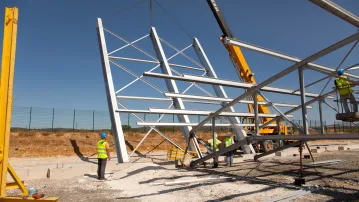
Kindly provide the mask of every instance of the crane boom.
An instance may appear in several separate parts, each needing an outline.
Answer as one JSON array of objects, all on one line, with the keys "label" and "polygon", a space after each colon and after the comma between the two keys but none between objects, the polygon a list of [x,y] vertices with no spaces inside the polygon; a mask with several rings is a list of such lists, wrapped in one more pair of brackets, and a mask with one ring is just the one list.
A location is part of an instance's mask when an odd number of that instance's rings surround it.
[{"label": "crane boom", "polygon": [[[236,67],[235,68],[239,77],[245,82],[253,84],[257,84],[254,77],[254,73],[251,70],[240,48],[232,45],[224,44],[224,45],[227,50],[232,61]],[[220,41],[225,37],[235,38],[224,17],[216,1],[214,0],[207,0],[207,2],[210,6],[211,10],[215,17],[217,22],[221,29],[223,34]],[[267,114],[270,113],[269,108],[263,105],[258,105],[258,109],[259,113],[263,113]],[[261,130],[261,133],[273,133],[274,129]],[[263,97],[258,94],[257,99],[260,102],[264,101]],[[263,118],[263,122],[271,121],[271,118]],[[252,112],[252,106],[250,103],[248,106],[249,111]]]}]

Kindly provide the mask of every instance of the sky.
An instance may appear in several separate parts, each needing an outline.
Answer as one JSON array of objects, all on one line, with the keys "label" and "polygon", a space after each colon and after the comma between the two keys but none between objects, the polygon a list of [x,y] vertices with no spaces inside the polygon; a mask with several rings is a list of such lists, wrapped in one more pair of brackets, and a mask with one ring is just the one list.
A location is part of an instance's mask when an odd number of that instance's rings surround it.
[{"label": "sky", "polygon": [[[14,88],[14,106],[74,109],[108,110],[96,30],[97,18],[102,18],[104,27],[131,41],[135,40],[149,33],[151,27],[150,22],[149,1],[145,1],[127,10],[122,10],[135,3],[135,0],[114,0],[96,1],[92,0],[58,1],[36,0],[38,1],[4,0],[0,2],[0,8],[15,6],[19,8],[19,17]],[[332,44],[357,32],[357,28],[329,13],[308,1],[295,0],[291,1],[284,0],[268,1],[255,0],[249,1],[227,0],[217,0],[219,5],[229,25],[237,39],[299,57],[304,58]],[[153,25],[161,37],[180,49],[192,43],[193,37],[198,37],[212,65],[220,78],[239,81],[238,77],[229,58],[228,53],[219,39],[222,34],[205,0],[156,0],[168,11],[170,18],[157,4],[153,4]],[[293,63],[246,50],[242,51],[258,83],[293,64]],[[123,91],[123,95],[130,95],[159,97],[164,96],[140,82],[136,82],[129,88]],[[336,68],[352,45],[351,44],[316,61],[321,64]],[[298,73],[294,72],[270,85],[276,87],[294,89],[299,88]],[[117,67],[112,67],[115,84],[115,88],[119,89],[134,78]],[[287,103],[300,103],[299,97],[266,93],[267,97],[276,102]],[[149,102],[143,104],[133,101],[123,100],[130,108],[145,109],[149,107],[166,108],[168,104]],[[355,0],[334,1],[354,14],[359,15],[359,1]],[[116,56],[151,59],[132,48],[126,48],[116,53]],[[138,74],[149,69],[155,65],[135,64],[128,62],[120,61],[118,62]],[[111,35],[106,34],[109,52],[126,44]],[[347,67],[358,62],[359,48],[357,46],[341,67]],[[310,70],[305,70],[305,82],[309,83],[325,76]],[[148,37],[137,44],[144,50],[155,55]],[[329,108],[324,107],[324,119],[332,123],[335,114]],[[218,106],[200,105],[189,104],[188,109],[218,109]],[[226,88],[227,93],[233,98],[240,95],[244,90],[230,88]],[[172,62],[178,64],[195,65],[179,55]],[[308,111],[309,119],[318,120],[317,105],[313,105],[314,109]],[[319,93],[326,82],[310,87],[307,91]],[[164,82],[151,78],[145,78],[164,89]],[[164,45],[167,56],[177,53]],[[187,94],[204,95],[198,90],[192,89]],[[188,83],[178,82],[180,91],[183,91]],[[205,89],[213,93],[209,85],[200,85]],[[238,106],[238,111],[246,111],[246,106]],[[194,52],[188,51],[188,55],[195,58]],[[332,80],[327,90],[333,86]],[[193,73],[174,68],[186,73]],[[0,37],[4,35],[1,30]],[[297,112],[296,117],[300,118]]]}]

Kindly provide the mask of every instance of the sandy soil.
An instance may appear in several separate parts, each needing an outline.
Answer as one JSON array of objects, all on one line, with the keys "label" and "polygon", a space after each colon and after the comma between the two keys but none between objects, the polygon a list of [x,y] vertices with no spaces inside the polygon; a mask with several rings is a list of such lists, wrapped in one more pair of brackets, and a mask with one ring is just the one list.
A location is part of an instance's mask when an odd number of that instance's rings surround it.
[{"label": "sandy soil", "polygon": [[[58,132],[54,133],[32,130],[28,131],[12,132],[10,139],[10,157],[48,157],[60,155],[67,156],[78,155],[91,156],[95,154],[97,141],[98,141],[100,132]],[[138,149],[138,151],[166,151],[174,146],[169,143],[161,136],[154,132],[152,132]],[[127,132],[125,135],[127,151],[132,151],[146,134],[144,133],[135,132],[137,133]],[[185,146],[185,142],[181,132],[166,132],[166,135],[177,144],[184,148]],[[198,133],[199,138],[208,139],[210,138],[210,133]],[[115,148],[113,144],[113,138],[110,134],[108,141],[113,149],[110,151],[115,152]],[[224,136],[226,133],[218,134]]]},{"label": "sandy soil", "polygon": [[[92,173],[70,179],[62,180],[35,180],[26,182],[27,186],[34,187],[49,196],[59,196],[61,201],[168,201],[262,201],[294,192],[298,189],[292,187],[294,178],[298,177],[298,158],[292,157],[268,159],[261,162],[246,161],[242,162],[238,156],[233,167],[225,167],[221,164],[219,169],[205,168],[201,166],[194,169],[176,169],[172,162],[156,161],[158,163],[131,163],[113,170],[109,170],[108,181],[97,181]],[[359,151],[350,150],[337,152],[326,152],[315,155],[316,161],[336,159],[346,160],[342,163],[317,167],[306,165],[305,170],[306,186],[319,185],[324,189],[295,199],[294,201],[353,201],[359,198]],[[194,179],[215,176],[233,177],[237,180],[233,182],[226,182],[196,183],[184,185],[166,186],[153,184],[156,183],[187,179]],[[305,159],[304,164],[310,163],[310,160]]]}]

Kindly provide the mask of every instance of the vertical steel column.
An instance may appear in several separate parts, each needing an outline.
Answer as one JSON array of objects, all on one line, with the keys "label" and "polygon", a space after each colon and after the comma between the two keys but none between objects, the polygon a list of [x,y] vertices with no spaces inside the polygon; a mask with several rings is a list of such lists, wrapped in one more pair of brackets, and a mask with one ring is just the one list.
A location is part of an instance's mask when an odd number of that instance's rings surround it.
[{"label": "vertical steel column", "polygon": [[[203,67],[205,68],[207,76],[210,77],[214,78],[218,78],[212,66],[203,49],[198,39],[194,37],[194,40],[193,45],[196,53]],[[216,85],[212,85],[213,88],[217,97],[228,98],[228,97],[223,87],[224,86]],[[242,140],[247,136],[246,132],[242,129],[238,127],[234,127],[234,131],[238,140]],[[244,152],[248,154],[251,153],[255,153],[254,149],[251,144],[250,146],[246,144],[241,147]],[[239,118],[237,117],[228,117],[229,121],[233,124],[240,124],[241,122]],[[235,112],[234,108],[231,107],[225,111],[231,112]],[[228,103],[229,102],[224,102],[223,101],[222,106]]]},{"label": "vertical steel column", "polygon": [[303,122],[303,130],[306,136],[307,135],[309,134],[308,128],[307,113],[306,104],[305,106],[306,101],[305,94],[305,90],[304,77],[303,66],[298,68],[299,78],[300,89],[301,97],[302,116]]},{"label": "vertical steel column", "polygon": [[114,137],[114,142],[116,147],[116,151],[118,160],[118,163],[128,162],[129,160],[127,152],[120,118],[119,114],[115,111],[118,109],[114,86],[112,76],[111,69],[108,57],[107,49],[102,22],[102,21],[99,17],[97,27],[98,37],[102,66],[103,73],[106,91],[107,99],[109,110],[111,121],[112,134]]},{"label": "vertical steel column", "polygon": [[[159,60],[161,69],[164,74],[172,75],[172,72],[169,65],[165,54],[161,44],[160,39],[154,27],[152,27],[151,30],[150,35],[158,60]],[[177,87],[176,82],[172,80],[167,79],[165,80],[167,88],[169,92],[178,93],[179,93],[179,91]],[[196,152],[201,156],[202,156],[201,152],[198,148],[199,148],[197,141],[196,141],[192,138],[191,142],[189,142],[189,149]],[[179,109],[185,109],[184,105],[181,98],[172,98],[173,100],[173,104],[174,108]],[[192,126],[183,126],[185,127],[181,127],[185,140],[188,140],[190,136],[189,132],[192,130]],[[179,122],[186,123],[190,123],[188,115],[177,115]]]},{"label": "vertical steel column", "polygon": [[254,103],[254,111],[255,117],[254,115],[255,126],[255,130],[257,137],[259,134],[259,122],[260,122],[258,114],[258,102],[257,97],[258,93],[255,91],[252,95]]},{"label": "vertical steel column", "polygon": [[323,121],[322,108],[322,99],[321,99],[319,100],[318,101],[319,109],[320,121],[320,125],[321,133],[324,134],[325,132]]},{"label": "vertical steel column", "polygon": [[216,152],[216,134],[215,121],[215,117],[213,117],[212,120],[212,137],[213,145],[212,144],[213,148],[212,146],[213,153]]}]

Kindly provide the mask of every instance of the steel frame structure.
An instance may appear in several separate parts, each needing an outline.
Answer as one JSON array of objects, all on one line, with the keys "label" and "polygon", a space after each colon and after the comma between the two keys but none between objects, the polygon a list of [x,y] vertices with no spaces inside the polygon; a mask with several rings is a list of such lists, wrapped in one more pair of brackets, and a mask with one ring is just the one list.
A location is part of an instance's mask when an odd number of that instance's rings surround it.
[{"label": "steel frame structure", "polygon": [[[227,152],[231,149],[241,147],[245,153],[255,153],[250,143],[267,140],[303,140],[298,143],[290,144],[256,156],[255,159],[268,155],[274,152],[283,150],[292,146],[300,144],[304,141],[319,139],[341,139],[334,135],[321,137],[317,136],[306,136],[310,129],[307,122],[307,109],[315,102],[319,102],[319,108],[321,131],[322,135],[324,131],[322,112],[322,103],[327,104],[326,98],[334,99],[331,95],[334,91],[328,92],[323,94],[307,93],[305,89],[326,79],[336,77],[335,69],[312,62],[319,58],[346,45],[359,39],[359,33],[354,34],[304,59],[299,58],[227,37],[222,41],[226,43],[293,62],[294,64],[257,85],[220,79],[217,76],[198,39],[194,38],[193,43],[181,50],[178,49],[160,37],[153,26],[150,33],[131,42],[103,27],[101,19],[98,19],[98,32],[102,63],[108,103],[111,116],[112,130],[115,137],[115,143],[119,163],[128,162],[128,158],[119,113],[124,112],[131,113],[139,119],[138,125],[151,127],[147,133],[130,155],[130,157],[153,130],[172,143],[176,147],[181,148],[155,127],[158,126],[168,126],[181,127],[183,136],[187,140],[187,148],[198,152],[199,159],[191,163],[192,167],[209,159]],[[230,147],[222,149],[207,156],[203,156],[198,145],[196,131],[202,127],[212,127],[212,133],[214,138],[216,126],[232,127],[240,141]],[[258,131],[262,128],[275,125],[279,126],[279,121],[286,121],[298,129],[303,136],[290,137],[286,136],[260,136]],[[127,88],[135,82],[140,80],[165,96],[161,98],[155,97],[149,97],[118,95],[118,93]],[[129,109],[116,98],[125,99],[146,100],[172,102],[167,109],[150,108],[147,110]],[[122,69],[137,78],[115,92],[111,72],[110,63]],[[300,89],[294,90],[272,87],[268,85],[294,71],[298,70]],[[262,93],[267,92],[301,96],[301,105],[278,103],[271,103]],[[116,61],[119,60],[133,61],[157,65],[139,76]],[[130,46],[131,46],[154,60],[148,60],[115,56],[111,54]],[[128,44],[107,54],[106,42],[104,35],[105,31]],[[215,111],[185,110],[185,102],[221,105],[221,108]],[[328,75],[305,86],[304,80],[304,69],[309,69]],[[149,54],[134,44],[149,36],[157,56]],[[246,89],[245,93],[234,99],[228,98],[223,86]],[[233,106],[237,104],[253,104],[255,113],[245,113],[235,112]],[[288,118],[291,113],[300,109],[302,112],[303,128],[299,127]],[[152,113],[161,115],[157,122],[146,122],[135,113]],[[196,67],[168,62],[177,55],[182,55],[193,63]],[[151,77],[165,79],[167,93],[144,78]],[[278,114],[258,114],[258,104],[263,104],[273,107]],[[165,114],[173,114],[178,117],[179,123],[158,123]],[[172,66],[203,72],[200,76],[196,75],[183,74],[173,69]],[[193,123],[189,121],[188,115],[203,115],[208,117],[199,123]],[[336,7],[338,12],[343,11],[346,21],[355,24],[358,18]],[[194,86],[209,96],[190,95],[185,93]],[[183,52],[192,46],[200,62],[199,63]],[[176,81],[184,81],[191,83],[183,92],[179,92]],[[177,52],[168,58],[161,44],[165,44]],[[215,119],[219,116],[227,116],[230,124],[216,124]],[[216,97],[201,87],[196,83],[208,84],[212,86]],[[253,117],[255,121],[251,124],[241,123],[239,117]],[[350,78],[352,82],[358,84],[359,75],[344,73]],[[271,117],[272,119],[264,124],[260,124],[259,117]],[[292,107],[289,111],[283,112],[277,107]],[[259,103],[256,95],[261,95],[265,101]],[[254,127],[254,131],[244,130],[245,126]],[[359,136],[352,135],[344,138],[359,139]],[[152,72],[160,66],[162,73]],[[246,136],[248,132],[252,134],[251,138]],[[250,96],[254,100],[245,100]],[[343,16],[337,12],[336,16]],[[310,0],[317,2],[321,0]],[[310,101],[305,100],[312,97]],[[122,106],[120,110],[117,105]],[[213,123],[208,124],[209,120]]]},{"label": "steel frame structure", "polygon": [[[247,137],[232,145],[219,150],[199,159],[192,161],[190,165],[192,167],[198,164],[203,163],[207,160],[211,159],[244,145],[248,145],[259,140],[299,140],[299,141],[253,157],[256,161],[259,158],[284,149],[301,144],[306,141],[322,139],[327,139],[331,140],[338,139],[359,139],[359,134],[337,135],[339,134],[324,135],[322,108],[323,102],[329,106],[334,110],[337,110],[330,106],[324,99],[335,91],[328,92],[324,94],[320,94],[313,99],[307,102],[305,97],[309,97],[305,90],[305,88],[331,77],[337,77],[336,70],[325,66],[313,63],[311,62],[350,43],[355,42],[354,48],[359,38],[359,32],[358,32],[304,59],[294,57],[264,48],[227,37],[224,39],[224,43],[230,44],[268,55],[295,62],[296,63],[259,84],[251,86],[246,86],[247,91],[229,102],[215,112],[211,113],[206,119],[193,128],[191,133],[195,134],[196,130],[223,113],[225,111],[245,98],[249,96],[253,97],[254,104],[255,122],[256,128],[253,136]],[[298,70],[299,82],[300,89],[287,94],[299,94],[301,98],[301,105],[283,113],[276,107],[272,105],[280,115],[259,127],[259,119],[257,95],[264,91],[269,91],[267,85],[283,77],[289,73]],[[260,136],[258,132],[260,128],[264,127],[275,121],[279,121],[282,119],[288,121],[299,130],[302,135],[294,136],[285,136],[281,135],[275,136]],[[359,28],[359,18],[353,14],[347,11],[339,6],[328,0],[309,0],[312,2],[355,26]],[[321,134],[307,136],[309,133],[307,118],[307,105],[318,101],[319,107],[319,111],[321,126]],[[306,86],[304,82],[304,68],[309,68],[315,71],[329,75]],[[303,128],[299,128],[294,123],[287,119],[286,115],[301,108],[302,114]],[[146,73],[143,75],[161,78],[167,78],[176,79],[184,81],[190,81],[195,77],[183,75],[182,78],[150,73]],[[212,79],[199,79],[204,83],[210,84],[217,83],[234,87],[243,87],[245,86],[227,81],[216,81]],[[358,84],[358,80],[359,76],[347,73],[344,74],[353,79],[353,83]],[[270,91],[277,93],[284,93],[283,90],[277,89]],[[214,134],[215,128],[215,122],[212,121],[212,131]],[[264,97],[267,102],[269,101]]]}]

